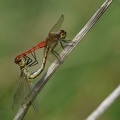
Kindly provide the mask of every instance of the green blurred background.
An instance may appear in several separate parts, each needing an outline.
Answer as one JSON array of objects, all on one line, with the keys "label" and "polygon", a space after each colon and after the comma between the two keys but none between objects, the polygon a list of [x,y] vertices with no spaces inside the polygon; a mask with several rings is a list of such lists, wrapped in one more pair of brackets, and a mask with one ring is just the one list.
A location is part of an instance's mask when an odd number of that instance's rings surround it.
[{"label": "green blurred background", "polygon": [[[53,76],[38,96],[39,112],[38,114],[34,113],[33,109],[31,106],[24,120],[80,120],[84,120],[112,91],[118,86],[120,79],[120,27],[120,6],[117,2],[113,2],[112,4],[96,24],[85,37],[69,56],[64,63],[60,68]],[[11,108],[13,97],[14,89],[19,76],[19,68],[14,62],[14,58],[19,54],[29,49],[34,46],[41,41],[44,40],[50,30],[59,18],[62,13],[66,17],[61,28],[67,31],[67,39],[72,39],[81,29],[101,5],[105,1],[92,0],[92,2],[89,0],[71,0],[67,1],[63,0],[28,0],[18,0],[20,1],[12,0],[1,0],[0,3],[0,67],[0,108],[0,119],[9,120],[13,120],[14,114]],[[120,120],[120,97],[111,106],[98,120]],[[42,54],[41,49],[39,54],[39,56],[41,61]],[[49,67],[50,63],[49,61],[46,66],[46,70]],[[33,67],[32,71],[36,70],[39,66]],[[36,83],[40,76],[33,82]]]}]

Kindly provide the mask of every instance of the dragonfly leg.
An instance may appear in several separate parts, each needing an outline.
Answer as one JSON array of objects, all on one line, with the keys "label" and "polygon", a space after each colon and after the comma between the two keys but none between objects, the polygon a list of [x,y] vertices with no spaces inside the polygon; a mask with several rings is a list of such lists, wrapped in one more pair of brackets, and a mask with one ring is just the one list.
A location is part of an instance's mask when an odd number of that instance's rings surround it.
[{"label": "dragonfly leg", "polygon": [[26,63],[26,65],[29,65],[32,61],[33,60],[29,57],[25,55],[25,56],[22,57],[25,59]]},{"label": "dragonfly leg", "polygon": [[54,45],[51,51],[52,54],[58,59],[59,63],[61,63],[61,59],[59,54],[54,50],[58,43],[58,40]]},{"label": "dragonfly leg", "polygon": [[72,40],[68,40],[62,39],[61,41],[65,43],[70,43],[71,41]]},{"label": "dragonfly leg", "polygon": [[32,57],[33,55],[34,60],[33,60],[29,57],[25,55],[24,58],[26,61],[26,65],[28,65],[30,67],[35,65],[39,63],[38,62],[36,58],[35,52],[31,52]]},{"label": "dragonfly leg", "polygon": [[32,57],[33,55],[34,61],[32,60],[31,64],[29,64],[29,67],[33,66],[38,64],[38,60],[37,62],[35,51],[33,52],[31,52]]},{"label": "dragonfly leg", "polygon": [[62,41],[63,42],[67,44],[70,43],[71,40],[66,40],[62,39],[61,41],[60,39],[60,44],[63,49],[64,49],[69,45],[63,45]]}]

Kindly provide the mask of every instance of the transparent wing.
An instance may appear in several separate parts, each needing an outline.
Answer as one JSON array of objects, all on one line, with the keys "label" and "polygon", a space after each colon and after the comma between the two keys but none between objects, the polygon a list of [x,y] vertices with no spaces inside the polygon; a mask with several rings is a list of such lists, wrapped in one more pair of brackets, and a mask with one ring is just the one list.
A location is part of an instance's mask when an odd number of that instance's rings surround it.
[{"label": "transparent wing", "polygon": [[64,19],[64,15],[61,15],[61,16],[57,22],[50,31],[49,34],[52,32],[58,32],[61,27],[62,24]]},{"label": "transparent wing", "polygon": [[[32,105],[34,109],[35,112],[38,112],[38,106],[36,98],[32,103]],[[31,95],[32,95],[32,91],[31,90],[33,89],[34,85],[30,82],[29,81],[28,88],[29,90]]]},{"label": "transparent wing", "polygon": [[[14,95],[14,99],[12,107],[13,111],[15,111],[15,113],[23,102],[25,98],[26,98],[29,93],[31,93],[32,95],[31,89],[33,88],[33,84],[32,83],[27,81],[28,80],[23,79],[23,77],[20,77],[19,81],[18,82],[17,89]],[[36,113],[38,110],[38,106],[35,100],[32,104],[33,107]]]},{"label": "transparent wing", "polygon": [[14,95],[14,99],[12,107],[13,111],[14,111],[18,110],[19,106],[20,106],[24,99],[26,94],[25,95],[26,89],[26,82],[25,81],[21,76],[18,81],[17,88],[16,86],[16,91]]}]

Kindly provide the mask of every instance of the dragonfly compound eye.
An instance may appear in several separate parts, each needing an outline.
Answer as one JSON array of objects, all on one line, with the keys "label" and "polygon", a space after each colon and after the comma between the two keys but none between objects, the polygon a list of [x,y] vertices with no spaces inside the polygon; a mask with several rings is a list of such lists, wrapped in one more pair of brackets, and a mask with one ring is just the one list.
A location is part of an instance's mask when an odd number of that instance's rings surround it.
[{"label": "dragonfly compound eye", "polygon": [[19,64],[21,61],[22,60],[16,57],[14,61],[16,64]]},{"label": "dragonfly compound eye", "polygon": [[59,32],[60,36],[60,38],[63,39],[66,37],[66,32],[64,30],[60,30],[60,34]]},{"label": "dragonfly compound eye", "polygon": [[21,67],[25,67],[26,63],[25,60],[21,59],[20,58],[18,65]]}]

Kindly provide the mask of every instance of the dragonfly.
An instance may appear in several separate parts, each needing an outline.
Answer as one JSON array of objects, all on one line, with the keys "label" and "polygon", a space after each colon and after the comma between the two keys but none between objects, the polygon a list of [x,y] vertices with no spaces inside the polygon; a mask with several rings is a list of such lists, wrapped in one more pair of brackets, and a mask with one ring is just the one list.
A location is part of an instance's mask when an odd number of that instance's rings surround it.
[{"label": "dragonfly", "polygon": [[[28,71],[28,67],[26,63],[25,59],[21,59],[20,64],[19,62],[20,70],[20,75],[18,81],[18,83],[16,91],[14,95],[14,99],[12,107],[13,111],[16,111],[20,105],[21,105],[23,101],[26,97],[27,94],[28,96],[28,92],[31,96],[32,97],[33,95],[32,90],[34,86],[31,80],[31,79],[35,79],[36,77],[37,76],[41,73],[43,68],[44,64],[42,64],[43,66],[42,66],[35,72],[31,73]],[[32,101],[32,105],[33,107],[35,112],[38,112],[38,105],[35,99],[33,103]],[[46,57],[44,57],[43,61],[47,60],[46,59]],[[47,51],[44,52],[47,53]],[[47,55],[46,53],[45,56]],[[46,50],[48,50],[47,48]]]},{"label": "dragonfly", "polygon": [[[42,63],[41,67],[42,66],[41,72],[42,71],[43,71],[46,61],[48,55],[48,51],[50,51],[58,60],[60,63],[60,56],[56,50],[55,49],[59,42],[62,49],[63,49],[68,45],[62,45],[65,43],[69,43],[70,41],[65,39],[67,34],[67,32],[63,30],[58,30],[60,29],[64,19],[64,15],[61,15],[61,16],[57,22],[50,31],[48,35],[44,41],[40,42],[40,43],[29,50],[21,54],[16,57],[15,56],[14,62],[20,66],[21,66],[21,62],[22,58],[24,58],[26,62],[26,65],[29,67],[33,66],[37,64],[38,64],[38,62],[36,58],[35,51],[38,49],[42,48],[46,49],[44,51],[44,57]],[[33,56],[34,60],[33,60],[29,57],[28,56],[30,53]]]},{"label": "dragonfly", "polygon": [[[62,14],[61,16],[57,22],[50,31],[48,35],[44,41],[40,42],[40,43],[29,50],[21,54],[16,57],[15,56],[14,62],[20,66],[20,77],[18,81],[18,84],[16,92],[14,95],[13,109],[14,109],[16,105],[20,104],[23,99],[21,101],[22,96],[25,95],[26,90],[26,86],[30,92],[31,96],[32,94],[32,92],[31,92],[33,84],[32,85],[31,79],[35,79],[38,75],[40,75],[43,70],[44,70],[48,54],[48,52],[52,53],[58,60],[59,62],[60,60],[60,56],[56,50],[55,49],[59,42],[62,49],[63,49],[68,45],[63,45],[64,43],[68,44],[70,41],[65,39],[67,34],[66,31],[62,30],[58,30],[60,29],[64,19],[64,17]],[[32,73],[29,73],[28,68],[29,67],[33,66],[37,64],[38,64],[37,57],[36,59],[35,51],[40,48],[44,48],[44,54],[41,67],[36,71]],[[34,108],[36,112],[37,110],[36,103],[33,102],[32,105]],[[33,60],[29,57],[27,56],[30,54],[32,55],[34,59]]]},{"label": "dragonfly", "polygon": [[[31,96],[33,95],[32,90],[32,89],[34,86],[29,78],[30,78],[30,74],[28,70],[27,69],[27,68],[26,64],[24,60],[21,60],[22,66],[20,68],[20,76],[18,80],[18,82],[17,89],[14,95],[14,100],[12,106],[13,111],[15,111],[16,113],[16,111],[22,103],[23,101],[26,97],[27,94],[28,96],[28,92]],[[36,101],[35,99],[33,103],[32,101],[32,105],[33,107],[35,112],[38,112],[38,106]]]}]

